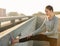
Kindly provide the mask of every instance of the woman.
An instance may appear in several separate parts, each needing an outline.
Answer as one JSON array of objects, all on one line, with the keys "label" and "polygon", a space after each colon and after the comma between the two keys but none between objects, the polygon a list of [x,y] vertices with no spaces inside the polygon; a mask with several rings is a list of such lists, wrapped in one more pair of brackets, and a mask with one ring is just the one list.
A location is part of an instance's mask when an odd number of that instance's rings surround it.
[{"label": "woman", "polygon": [[[47,32],[40,34],[38,33],[45,31],[41,29],[43,29],[43,27],[39,30],[38,31],[34,31],[34,33],[30,36],[20,39],[16,39],[12,38],[12,42],[13,44],[19,42],[25,42],[31,40],[46,41],[49,41],[50,42],[50,46],[57,46],[57,37],[58,25],[58,19],[55,15],[53,9],[53,7],[49,5],[47,6],[46,6],[45,10],[47,17],[45,18],[47,18],[44,24],[44,25],[46,28],[46,30],[44,30],[49,32],[45,33]],[[53,45],[53,43],[54,43],[54,44]]]}]

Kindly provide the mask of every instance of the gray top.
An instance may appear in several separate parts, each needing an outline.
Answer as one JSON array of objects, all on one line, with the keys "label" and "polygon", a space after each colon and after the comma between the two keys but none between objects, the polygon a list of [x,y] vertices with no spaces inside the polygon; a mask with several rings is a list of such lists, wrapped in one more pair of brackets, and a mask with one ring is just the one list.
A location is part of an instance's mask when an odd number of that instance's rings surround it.
[{"label": "gray top", "polygon": [[[57,38],[58,25],[58,19],[55,15],[50,21],[46,16],[46,20],[43,25],[43,26],[39,28],[35,31],[34,30],[33,35],[40,34],[41,32],[45,32],[45,33],[43,33],[49,37]],[[46,32],[46,31],[47,31],[48,32]]]}]

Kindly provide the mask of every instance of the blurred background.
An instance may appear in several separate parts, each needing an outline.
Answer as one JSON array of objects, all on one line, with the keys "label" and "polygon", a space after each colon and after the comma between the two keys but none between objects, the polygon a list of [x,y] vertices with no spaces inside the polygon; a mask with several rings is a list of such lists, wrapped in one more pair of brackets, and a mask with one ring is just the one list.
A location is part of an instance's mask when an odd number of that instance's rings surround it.
[{"label": "blurred background", "polygon": [[[60,14],[60,6],[59,6],[60,5],[60,0],[0,0],[0,11],[1,11],[1,9],[4,9],[4,16],[6,12],[6,15],[12,12],[13,12],[17,14],[18,13],[18,14],[23,14],[23,15],[31,16],[32,14],[35,14],[35,13],[44,13],[45,14],[45,7],[46,7],[46,5],[52,5],[56,14]],[[16,12],[18,12],[16,13]],[[0,15],[1,16],[1,15]]]}]

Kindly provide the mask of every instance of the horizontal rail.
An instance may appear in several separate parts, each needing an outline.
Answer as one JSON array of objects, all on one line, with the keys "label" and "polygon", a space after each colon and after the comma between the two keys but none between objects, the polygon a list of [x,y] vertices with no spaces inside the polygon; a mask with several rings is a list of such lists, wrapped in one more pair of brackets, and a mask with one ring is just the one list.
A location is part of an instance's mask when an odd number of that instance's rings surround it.
[{"label": "horizontal rail", "polygon": [[11,23],[15,24],[15,20],[17,20],[17,19],[21,21],[23,19],[28,19],[32,17],[33,16],[17,16],[11,17],[13,16],[10,16],[6,17],[0,17],[0,27],[2,27],[2,23],[4,22],[11,21]]},{"label": "horizontal rail", "polygon": [[9,16],[11,17],[0,17],[0,22],[8,21],[17,19],[26,18],[27,17],[28,18],[32,16],[13,16],[15,17]]}]

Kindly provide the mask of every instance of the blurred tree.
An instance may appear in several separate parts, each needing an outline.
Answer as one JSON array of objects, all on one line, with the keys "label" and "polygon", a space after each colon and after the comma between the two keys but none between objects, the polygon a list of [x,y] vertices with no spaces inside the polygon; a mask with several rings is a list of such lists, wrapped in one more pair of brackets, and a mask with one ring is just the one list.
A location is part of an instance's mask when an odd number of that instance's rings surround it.
[{"label": "blurred tree", "polygon": [[44,13],[40,12],[36,13],[34,13],[33,16],[38,15],[36,16],[45,15]]},{"label": "blurred tree", "polygon": [[57,11],[53,13],[57,14],[56,15],[60,14],[60,11]]},{"label": "blurred tree", "polygon": [[8,13],[8,16],[16,16],[20,15],[16,12],[12,12]]}]

